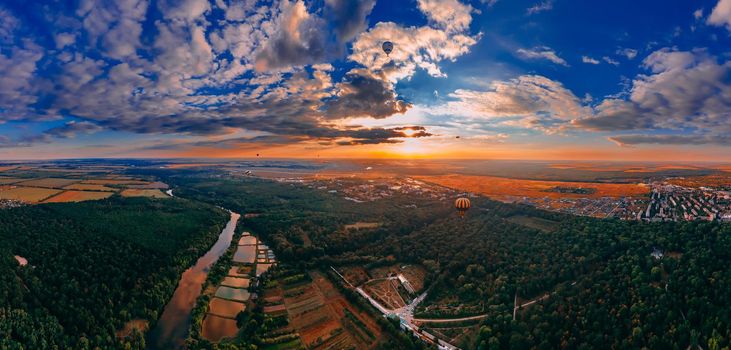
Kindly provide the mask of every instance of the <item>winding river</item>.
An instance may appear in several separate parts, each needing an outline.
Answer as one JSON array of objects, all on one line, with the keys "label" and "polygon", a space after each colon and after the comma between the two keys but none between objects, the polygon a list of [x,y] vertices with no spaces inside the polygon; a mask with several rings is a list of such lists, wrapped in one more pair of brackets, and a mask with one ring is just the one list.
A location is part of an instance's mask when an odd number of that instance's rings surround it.
[{"label": "winding river", "polygon": [[171,300],[167,304],[156,326],[147,334],[147,345],[149,349],[184,349],[185,341],[190,324],[192,309],[201,292],[201,288],[211,267],[229,247],[240,215],[236,213],[231,212],[230,220],[219,236],[218,240],[208,252],[197,261],[195,265],[184,272]]}]

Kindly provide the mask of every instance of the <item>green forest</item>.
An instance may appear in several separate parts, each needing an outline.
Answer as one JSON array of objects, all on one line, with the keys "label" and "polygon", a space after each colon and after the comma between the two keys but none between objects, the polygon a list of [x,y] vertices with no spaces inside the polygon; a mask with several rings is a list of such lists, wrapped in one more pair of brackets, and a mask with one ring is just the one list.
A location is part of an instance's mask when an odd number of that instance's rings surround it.
[{"label": "green forest", "polygon": [[[180,199],[111,198],[106,200],[77,203],[51,204],[0,210],[0,349],[82,349],[145,348],[144,339],[136,332],[124,338],[117,337],[117,333],[131,319],[142,319],[154,323],[172,294],[183,271],[212,245],[228,219],[227,213],[209,205]],[[27,259],[28,265],[20,267],[14,255]]]},{"label": "green forest", "polygon": [[[306,186],[251,179],[213,181],[199,177],[180,178],[181,195],[202,200],[214,197],[217,204],[260,215],[245,221],[288,263],[315,268],[352,264],[376,265],[394,261],[423,264],[430,272],[428,278],[434,285],[427,299],[417,311],[418,316],[455,317],[486,314],[477,343],[467,346],[476,349],[620,348],[683,349],[696,344],[708,350],[728,348],[731,337],[731,314],[728,302],[731,298],[731,227],[725,224],[702,222],[668,223],[646,223],[578,217],[542,211],[530,207],[500,203],[483,198],[473,198],[473,208],[463,221],[454,214],[450,203],[400,196],[374,202],[354,203]],[[343,232],[342,225],[356,221],[376,221],[385,223],[377,229]],[[547,296],[531,305],[514,311],[514,306]],[[534,217],[541,225],[519,224]],[[404,204],[419,202],[419,207],[405,209]],[[453,312],[431,306],[453,306]],[[540,230],[547,223],[555,223],[555,228]],[[661,256],[653,257],[652,252],[662,252]]]},{"label": "green forest", "polygon": [[[450,201],[399,193],[385,199],[356,203],[307,183],[285,183],[253,178],[227,178],[214,171],[157,171],[151,174],[172,185],[178,200],[112,199],[85,203],[42,205],[0,211],[0,348],[143,348],[145,344],[139,333],[119,340],[115,335],[130,319],[143,319],[154,323],[174,289],[181,272],[214,242],[228,215],[211,204],[242,213],[242,229],[250,230],[272,247],[279,259],[291,269],[328,271],[329,267],[360,265],[368,268],[396,263],[419,264],[427,269],[428,296],[416,311],[416,317],[445,318],[483,315],[475,343],[457,345],[470,349],[605,349],[628,348],[669,349],[729,349],[731,337],[731,269],[731,225],[710,222],[648,223],[571,216],[473,197],[472,208],[463,220],[457,216]],[[245,325],[266,323],[255,310],[241,315],[242,335],[254,336],[262,331]],[[356,222],[380,223],[370,229],[348,230],[343,227]],[[341,285],[344,295],[368,309],[367,302]],[[391,347],[395,349],[419,345],[406,337]],[[398,326],[387,322],[380,326],[396,339]],[[29,265],[21,268],[12,256],[27,257]]]}]

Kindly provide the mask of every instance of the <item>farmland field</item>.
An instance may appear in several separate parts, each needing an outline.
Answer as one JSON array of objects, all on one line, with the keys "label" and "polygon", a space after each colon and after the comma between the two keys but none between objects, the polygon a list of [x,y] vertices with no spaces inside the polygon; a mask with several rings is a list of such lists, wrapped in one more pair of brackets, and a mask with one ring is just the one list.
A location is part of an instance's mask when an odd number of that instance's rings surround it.
[{"label": "farmland field", "polygon": [[171,198],[159,190],[155,189],[126,189],[121,192],[121,195],[125,197],[141,197],[162,198]]},{"label": "farmland field", "polygon": [[239,241],[238,244],[239,245],[254,245],[257,243],[257,239],[255,237],[251,236],[242,236]]},{"label": "farmland field", "polygon": [[16,178],[4,177],[0,177],[0,185],[16,183],[17,182],[25,180],[25,179]]},{"label": "farmland field", "polygon": [[88,184],[111,185],[143,185],[148,184],[148,182],[139,180],[121,179],[89,179],[84,181],[81,183]]},{"label": "farmland field", "polygon": [[96,191],[109,191],[113,192],[118,190],[105,186],[104,185],[96,184],[75,183],[68,186],[64,187],[64,189],[69,190],[73,190]]},{"label": "farmland field", "polygon": [[43,178],[39,179],[35,179],[18,183],[26,186],[34,187],[55,188],[59,188],[81,181],[77,179],[53,178]]},{"label": "farmland field", "polygon": [[257,277],[261,275],[269,269],[273,264],[269,263],[258,263],[256,266],[256,275]]},{"label": "farmland field", "polygon": [[222,280],[221,285],[226,286],[238,288],[248,288],[250,284],[250,280],[248,278],[226,277],[225,277],[223,281]]},{"label": "farmland field", "polygon": [[245,246],[239,246],[234,255],[233,261],[239,263],[254,263],[256,255],[256,246],[252,245],[247,245]]},{"label": "farmland field", "polygon": [[245,310],[245,304],[238,302],[217,298],[214,298],[210,300],[209,309],[209,313],[214,315],[229,318],[235,318],[238,313]]},{"label": "farmland field", "polygon": [[246,301],[250,298],[250,293],[244,289],[240,289],[221,286],[216,290],[215,296],[220,298],[239,301]]},{"label": "farmland field", "polygon": [[[643,197],[649,195],[649,188],[642,184],[602,183],[549,181],[513,179],[489,176],[449,175],[441,175],[439,176],[421,176],[415,177],[420,180],[455,189],[483,194],[497,200],[512,201],[513,197],[519,197],[542,198],[547,197],[556,199],[561,198]],[[570,193],[555,191],[558,187],[584,189],[591,193]]]},{"label": "farmland field", "polygon": [[235,320],[208,314],[205,318],[202,325],[202,336],[211,341],[218,341],[223,338],[235,336],[238,331],[238,328]]},{"label": "farmland field", "polygon": [[251,269],[251,267],[246,267],[234,266],[229,269],[229,270],[227,274],[228,276],[239,277],[245,278],[250,277]]},{"label": "farmland field", "polygon": [[47,199],[43,203],[75,202],[90,200],[97,200],[106,198],[110,197],[114,193],[108,192],[103,192],[81,191],[66,191]]},{"label": "farmland field", "polygon": [[30,203],[37,203],[62,191],[59,190],[33,187],[20,187],[0,186],[0,199],[8,199],[17,200]]}]

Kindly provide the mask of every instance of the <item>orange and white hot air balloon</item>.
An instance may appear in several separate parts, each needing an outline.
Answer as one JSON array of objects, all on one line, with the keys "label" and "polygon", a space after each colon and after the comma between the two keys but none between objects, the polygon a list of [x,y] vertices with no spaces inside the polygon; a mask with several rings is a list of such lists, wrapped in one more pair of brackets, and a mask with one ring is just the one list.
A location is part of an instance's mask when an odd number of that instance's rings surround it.
[{"label": "orange and white hot air balloon", "polygon": [[466,211],[470,209],[471,205],[471,203],[469,199],[465,197],[460,197],[455,200],[455,207],[459,213],[460,217],[464,217]]}]

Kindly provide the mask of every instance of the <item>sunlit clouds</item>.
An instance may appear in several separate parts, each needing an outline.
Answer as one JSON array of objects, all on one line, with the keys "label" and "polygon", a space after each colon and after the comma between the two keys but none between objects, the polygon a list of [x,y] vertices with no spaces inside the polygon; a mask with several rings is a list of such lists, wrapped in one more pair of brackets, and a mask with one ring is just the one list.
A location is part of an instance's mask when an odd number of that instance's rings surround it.
[{"label": "sunlit clouds", "polygon": [[[572,152],[548,152],[552,149],[582,149],[582,156],[606,157],[631,152],[626,158],[649,154],[651,149],[672,148],[679,155],[692,155],[696,148],[708,147],[708,157],[728,151],[731,114],[731,0],[707,0],[666,9],[659,0],[625,12],[603,3],[588,8],[585,3],[566,1],[511,1],[423,0],[388,3],[381,0],[264,0],[106,1],[84,0],[75,3],[39,2],[0,5],[0,156],[7,158],[97,156],[220,156],[247,157],[257,153],[286,157],[309,157],[315,154],[332,157],[551,157]],[[394,50],[386,56],[381,45],[392,41]]]}]

